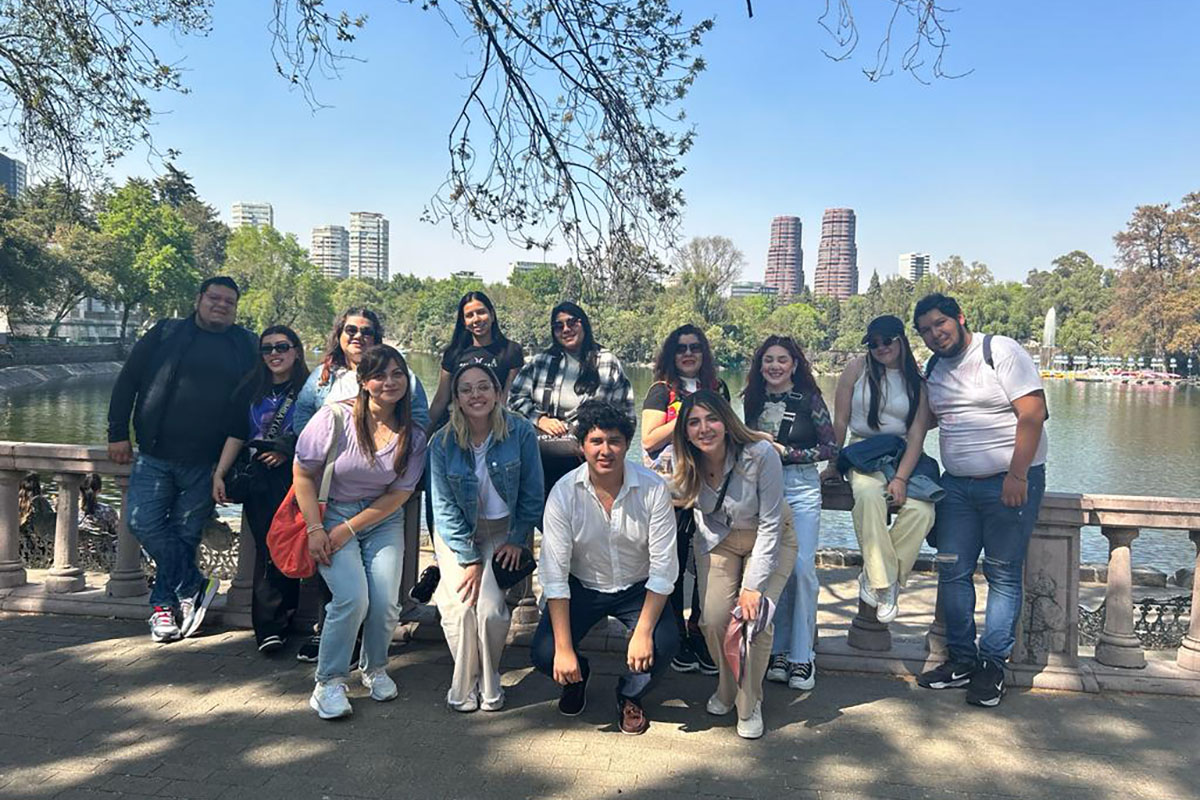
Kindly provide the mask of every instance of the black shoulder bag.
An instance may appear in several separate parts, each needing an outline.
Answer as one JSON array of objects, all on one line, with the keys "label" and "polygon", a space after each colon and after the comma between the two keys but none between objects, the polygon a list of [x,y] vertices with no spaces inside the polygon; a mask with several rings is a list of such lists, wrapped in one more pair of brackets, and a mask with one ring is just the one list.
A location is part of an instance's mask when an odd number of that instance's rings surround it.
[{"label": "black shoulder bag", "polygon": [[[254,449],[247,443],[240,450],[236,460],[227,473],[225,479],[225,492],[228,499],[235,503],[243,503],[255,493],[264,473],[265,466],[254,455]],[[273,417],[271,424],[264,439],[269,440],[274,439],[279,433],[287,414],[294,402],[297,392],[293,388],[280,405]]]}]

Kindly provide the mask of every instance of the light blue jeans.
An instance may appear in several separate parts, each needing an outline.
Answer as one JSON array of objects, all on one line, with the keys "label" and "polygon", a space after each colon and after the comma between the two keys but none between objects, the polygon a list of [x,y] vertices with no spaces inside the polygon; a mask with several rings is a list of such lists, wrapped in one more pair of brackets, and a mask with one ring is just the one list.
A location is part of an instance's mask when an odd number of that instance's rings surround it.
[{"label": "light blue jeans", "polygon": [[[318,564],[318,568],[332,595],[332,600],[327,604],[317,663],[316,679],[321,682],[347,678],[354,644],[360,625],[364,631],[359,667],[366,672],[386,667],[391,638],[399,619],[399,593],[404,547],[403,534],[404,514],[401,508],[371,528],[361,531],[332,556],[330,566]],[[348,502],[328,502],[324,517],[325,527],[329,529],[365,509],[371,500]]]},{"label": "light blue jeans", "polygon": [[822,497],[819,476],[815,464],[789,464],[783,466],[785,499],[792,512],[798,548],[794,570],[780,596],[774,621],[775,631],[773,655],[784,654],[793,663],[813,662],[819,587],[815,566],[815,552],[818,545]]}]

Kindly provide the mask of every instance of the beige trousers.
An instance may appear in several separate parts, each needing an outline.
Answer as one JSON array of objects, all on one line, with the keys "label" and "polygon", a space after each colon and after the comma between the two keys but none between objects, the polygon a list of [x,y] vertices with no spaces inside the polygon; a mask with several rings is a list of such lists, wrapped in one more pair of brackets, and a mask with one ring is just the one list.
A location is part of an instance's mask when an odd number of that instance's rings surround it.
[{"label": "beige trousers", "polygon": [[455,554],[439,535],[434,535],[433,540],[441,577],[434,599],[440,614],[442,627],[454,661],[454,671],[446,703],[456,707],[468,702],[472,694],[477,694],[482,703],[499,703],[503,695],[499,667],[510,624],[511,613],[505,600],[505,593],[497,584],[491,564],[493,552],[506,541],[509,523],[507,517],[497,520],[478,520],[475,538],[484,563],[479,598],[474,606],[468,606],[462,600],[457,588],[463,579],[464,568],[459,565]]},{"label": "beige trousers", "polygon": [[[735,704],[740,719],[748,719],[763,696],[763,682],[770,658],[774,631],[774,623],[754,639],[747,656],[746,673],[739,687],[723,654],[725,633],[741,590],[746,565],[757,536],[757,529],[735,529],[708,554],[696,550],[697,573],[703,601],[701,627],[707,645],[719,668],[717,696],[724,705]],[[786,514],[778,550],[778,566],[768,579],[764,594],[773,601],[777,601],[794,567],[797,554],[797,542],[790,514]]]},{"label": "beige trousers", "polygon": [[904,586],[919,552],[921,544],[934,523],[935,508],[933,503],[909,497],[897,513],[889,529],[887,521],[886,483],[882,472],[865,473],[851,469],[848,475],[854,498],[852,516],[864,563],[864,569],[870,588],[878,590],[888,589],[894,582]]}]

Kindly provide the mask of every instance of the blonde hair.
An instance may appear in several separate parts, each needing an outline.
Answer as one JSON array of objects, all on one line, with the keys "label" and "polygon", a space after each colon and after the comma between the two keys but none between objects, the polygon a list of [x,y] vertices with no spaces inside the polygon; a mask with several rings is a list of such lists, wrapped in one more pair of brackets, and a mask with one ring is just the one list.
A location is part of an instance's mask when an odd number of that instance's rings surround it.
[{"label": "blonde hair", "polygon": [[711,411],[720,419],[725,428],[725,442],[727,450],[739,451],[745,446],[770,437],[751,430],[737,417],[728,401],[719,393],[711,390],[700,390],[684,399],[679,410],[673,437],[674,471],[672,478],[677,496],[689,507],[694,506],[703,485],[703,480],[699,464],[702,455],[687,437],[687,420],[693,410],[698,406]]},{"label": "blonde hair", "polygon": [[502,441],[508,436],[508,427],[501,398],[502,388],[496,375],[489,367],[483,364],[470,364],[460,367],[454,374],[450,383],[451,397],[449,426],[458,445],[465,450],[473,449],[468,422],[459,405],[458,385],[463,375],[471,369],[478,369],[485,373],[496,394],[496,402],[489,414],[489,425],[492,438],[497,442]]}]

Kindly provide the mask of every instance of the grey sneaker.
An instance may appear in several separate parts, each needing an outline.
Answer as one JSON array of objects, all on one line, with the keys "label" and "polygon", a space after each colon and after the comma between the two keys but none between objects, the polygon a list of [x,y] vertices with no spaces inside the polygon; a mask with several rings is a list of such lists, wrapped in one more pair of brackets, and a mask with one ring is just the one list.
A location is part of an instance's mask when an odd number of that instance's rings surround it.
[{"label": "grey sneaker", "polygon": [[788,682],[789,676],[789,666],[787,656],[782,653],[778,653],[771,656],[768,668],[765,675],[766,680],[779,683],[784,683]]},{"label": "grey sneaker", "polygon": [[173,609],[156,605],[148,621],[151,631],[151,637],[154,642],[163,643],[175,641],[181,638],[180,628],[175,622]]},{"label": "grey sneaker", "polygon": [[318,715],[322,719],[334,719],[351,715],[353,711],[347,696],[345,683],[339,680],[322,683],[317,683],[310,698],[310,706]]},{"label": "grey sneaker", "polygon": [[182,619],[180,626],[181,636],[185,638],[191,636],[200,626],[206,614],[207,609],[216,595],[220,585],[220,580],[210,577],[205,579],[198,591],[193,597],[180,599]]},{"label": "grey sneaker", "polygon": [[398,695],[397,687],[384,668],[379,668],[374,670],[361,672],[361,679],[363,686],[369,689],[371,698],[376,701],[383,702],[395,699]]}]

